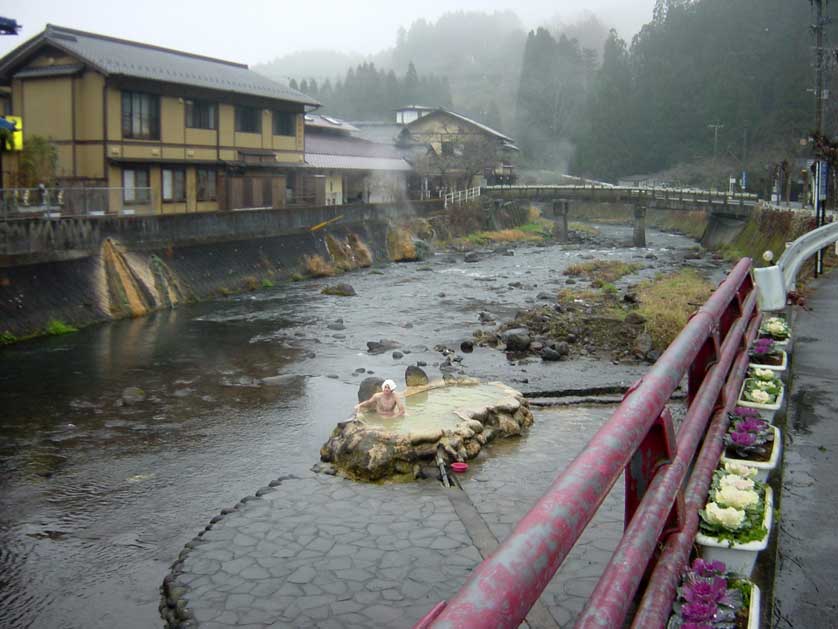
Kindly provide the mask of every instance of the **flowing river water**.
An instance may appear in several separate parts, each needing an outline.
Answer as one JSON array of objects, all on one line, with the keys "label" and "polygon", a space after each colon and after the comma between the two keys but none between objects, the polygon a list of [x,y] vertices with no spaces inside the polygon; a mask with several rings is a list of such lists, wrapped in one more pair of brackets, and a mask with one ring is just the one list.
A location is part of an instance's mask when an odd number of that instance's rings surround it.
[{"label": "flowing river water", "polygon": [[[335,423],[350,415],[360,380],[372,372],[403,384],[404,367],[423,360],[431,377],[439,377],[437,343],[455,348],[479,326],[478,312],[490,312],[500,323],[534,302],[538,292],[554,292],[564,285],[563,268],[588,257],[644,261],[649,267],[627,279],[634,281],[680,265],[691,239],[649,230],[647,250],[622,247],[593,250],[575,246],[519,247],[512,256],[487,253],[478,264],[466,264],[459,254],[438,254],[426,262],[387,266],[355,272],[340,279],[353,285],[358,295],[350,298],[321,295],[320,288],[337,280],[284,283],[270,289],[92,327],[71,335],[34,340],[0,350],[0,627],[152,627],[161,625],[157,610],[159,585],[181,548],[214,515],[277,476],[311,468]],[[501,351],[481,347],[461,357],[466,374],[501,380],[522,391],[590,385],[585,369],[608,382],[619,380],[618,367],[596,362],[510,364]],[[366,353],[367,340],[397,339],[403,358]],[[125,387],[139,387],[148,395],[145,401],[128,405],[120,403]],[[631,228],[603,227],[603,233],[617,241],[630,242]],[[567,462],[558,451],[557,469]]]}]

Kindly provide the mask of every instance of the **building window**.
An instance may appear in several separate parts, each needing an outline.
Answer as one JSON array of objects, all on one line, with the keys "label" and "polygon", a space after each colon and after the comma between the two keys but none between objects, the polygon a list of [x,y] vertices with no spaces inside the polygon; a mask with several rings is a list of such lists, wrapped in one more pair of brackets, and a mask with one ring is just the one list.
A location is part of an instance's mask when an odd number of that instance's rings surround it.
[{"label": "building window", "polygon": [[186,200],[185,189],[185,173],[183,169],[162,169],[162,200],[165,202],[183,202]]},{"label": "building window", "polygon": [[214,169],[197,169],[197,201],[217,201],[216,188],[216,173]]},{"label": "building window", "polygon": [[235,128],[237,132],[256,133],[261,133],[261,110],[257,108],[242,106],[236,106],[235,113]]},{"label": "building window", "polygon": [[273,135],[290,136],[296,136],[296,114],[288,112],[273,111]]},{"label": "building window", "polygon": [[217,108],[215,103],[197,100],[185,100],[186,128],[205,129],[213,130],[217,128],[216,119]]},{"label": "building window", "polygon": [[151,94],[122,91],[122,134],[124,138],[149,139],[159,139],[159,97]]},{"label": "building window", "polygon": [[137,168],[127,168],[122,170],[123,180],[123,201],[127,204],[137,204],[148,203],[150,200],[149,173],[147,169]]},{"label": "building window", "polygon": [[453,156],[455,152],[454,143],[452,142],[441,142],[441,152],[442,156]]}]

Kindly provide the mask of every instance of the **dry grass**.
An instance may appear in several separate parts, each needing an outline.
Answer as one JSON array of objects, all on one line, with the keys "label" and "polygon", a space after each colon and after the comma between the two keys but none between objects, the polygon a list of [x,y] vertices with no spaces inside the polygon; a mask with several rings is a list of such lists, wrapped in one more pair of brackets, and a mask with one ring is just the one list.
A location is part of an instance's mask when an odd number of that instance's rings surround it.
[{"label": "dry grass", "polygon": [[260,283],[257,277],[251,276],[246,276],[242,281],[242,285],[244,289],[250,291],[254,291],[260,287]]},{"label": "dry grass", "polygon": [[564,275],[573,276],[580,276],[592,280],[598,280],[604,283],[612,283],[622,277],[645,267],[644,265],[636,263],[628,263],[620,261],[600,260],[593,260],[593,261],[571,265],[564,271]]},{"label": "dry grass", "polygon": [[361,268],[366,268],[371,266],[373,262],[373,256],[371,251],[367,245],[354,233],[350,233],[348,239],[349,246],[353,254],[356,265]]},{"label": "dry grass", "polygon": [[305,269],[307,274],[313,277],[330,277],[336,275],[336,270],[334,266],[326,261],[321,255],[305,255],[303,258],[303,266]]},{"label": "dry grass", "polygon": [[600,234],[600,230],[595,227],[591,225],[586,224],[577,222],[572,222],[568,224],[568,229],[574,231],[587,234],[593,236],[597,236]]},{"label": "dry grass", "polygon": [[339,240],[330,234],[327,234],[325,238],[325,245],[336,269],[343,271],[347,271],[357,267],[354,262],[354,255],[351,248],[346,242]]},{"label": "dry grass", "polygon": [[690,315],[705,303],[713,289],[713,285],[692,269],[686,269],[674,274],[663,276],[640,285],[638,289],[639,311],[647,320],[649,332],[652,338],[655,349],[660,351],[666,348],[684,327]]},{"label": "dry grass", "polygon": [[395,227],[388,230],[387,237],[387,247],[389,258],[393,261],[407,261],[416,260],[417,254],[412,233],[407,229],[400,227]]}]

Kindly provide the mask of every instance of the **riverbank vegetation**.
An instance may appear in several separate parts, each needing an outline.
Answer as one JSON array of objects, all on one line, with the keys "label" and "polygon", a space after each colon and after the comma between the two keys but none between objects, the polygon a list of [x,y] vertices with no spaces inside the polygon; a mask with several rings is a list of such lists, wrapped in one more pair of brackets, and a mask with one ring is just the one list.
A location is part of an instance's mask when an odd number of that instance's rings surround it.
[{"label": "riverbank vegetation", "polygon": [[644,267],[643,264],[626,262],[615,260],[594,260],[587,262],[574,264],[566,268],[563,275],[579,277],[598,282],[601,286],[607,283],[612,283],[619,279]]},{"label": "riverbank vegetation", "polygon": [[639,305],[638,312],[646,319],[648,331],[652,339],[653,347],[659,351],[665,349],[685,326],[690,315],[706,302],[713,290],[712,284],[692,269],[683,269],[675,273],[660,276],[653,280],[641,284],[636,288]]}]

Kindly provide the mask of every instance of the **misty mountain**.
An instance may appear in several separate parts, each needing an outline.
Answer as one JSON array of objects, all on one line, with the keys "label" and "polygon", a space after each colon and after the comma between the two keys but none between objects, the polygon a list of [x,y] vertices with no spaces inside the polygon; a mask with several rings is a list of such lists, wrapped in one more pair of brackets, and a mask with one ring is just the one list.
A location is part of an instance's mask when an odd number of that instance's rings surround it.
[{"label": "misty mountain", "polygon": [[308,50],[295,52],[279,57],[267,63],[252,65],[253,70],[275,80],[286,83],[290,79],[313,78],[322,83],[327,79],[333,80],[344,75],[349,67],[353,67],[368,60],[365,56],[357,53],[348,53],[331,50]]},{"label": "misty mountain", "polygon": [[[512,11],[492,12],[461,11],[444,14],[434,22],[421,19],[398,31],[395,46],[365,58],[336,52],[312,51],[311,61],[305,51],[279,58],[269,64],[257,65],[253,69],[281,81],[315,78],[320,87],[328,79],[333,90],[339,84],[346,84],[349,68],[357,75],[360,64],[372,63],[378,71],[388,72],[392,70],[399,76],[406,74],[411,63],[420,77],[447,79],[452,108],[509,132],[514,128],[514,115],[527,32],[519,17]],[[607,27],[591,14],[585,14],[576,22],[553,21],[547,28],[557,37],[563,34],[579,40],[582,47],[600,51],[608,33]],[[354,105],[345,113],[334,107],[329,108],[333,114],[370,119],[369,115],[352,115],[357,111]],[[445,105],[431,100],[435,93],[417,97],[421,105]],[[328,106],[321,93],[319,98]]]}]

